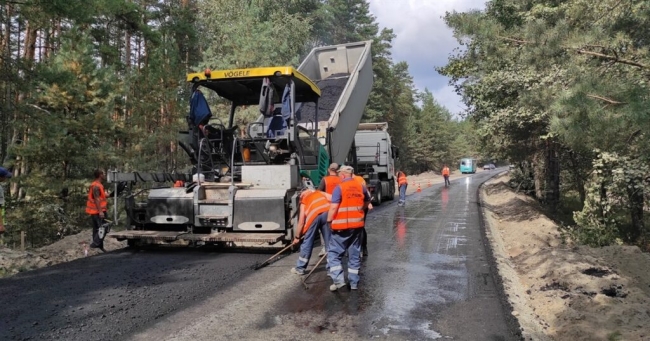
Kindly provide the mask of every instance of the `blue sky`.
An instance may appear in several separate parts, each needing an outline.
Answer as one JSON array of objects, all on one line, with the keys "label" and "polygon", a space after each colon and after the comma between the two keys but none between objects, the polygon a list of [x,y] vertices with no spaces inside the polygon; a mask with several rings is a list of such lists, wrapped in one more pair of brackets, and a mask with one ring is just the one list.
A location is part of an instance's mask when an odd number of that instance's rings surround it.
[{"label": "blue sky", "polygon": [[375,17],[381,28],[392,28],[397,36],[393,43],[392,55],[395,62],[406,61],[417,88],[421,90],[428,88],[433,94],[437,101],[455,114],[462,112],[465,108],[460,98],[448,84],[448,78],[442,76],[435,71],[434,67],[445,65],[448,57],[452,50],[458,46],[452,32],[445,24],[442,18],[446,12],[455,10],[461,12],[472,9],[484,9],[486,0],[369,0],[370,10]]}]

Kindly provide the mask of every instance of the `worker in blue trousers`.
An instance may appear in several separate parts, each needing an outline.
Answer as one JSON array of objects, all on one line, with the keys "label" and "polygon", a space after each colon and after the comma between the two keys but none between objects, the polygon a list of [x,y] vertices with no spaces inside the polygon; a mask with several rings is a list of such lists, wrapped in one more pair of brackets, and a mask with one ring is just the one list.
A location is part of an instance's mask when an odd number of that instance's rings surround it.
[{"label": "worker in blue trousers", "polygon": [[301,193],[299,216],[297,228],[297,232],[292,244],[297,245],[303,237],[303,240],[300,249],[300,254],[296,266],[290,270],[294,274],[303,275],[309,262],[312,253],[314,242],[320,230],[326,247],[330,241],[331,231],[327,223],[327,216],[330,206],[331,195],[319,190],[307,189]]},{"label": "worker in blue trousers", "polygon": [[364,225],[364,213],[370,203],[371,198],[366,188],[352,178],[354,170],[351,166],[341,166],[338,171],[342,181],[334,190],[329,211],[327,217],[327,222],[330,226],[332,231],[327,254],[329,268],[329,274],[333,281],[330,290],[336,291],[346,285],[342,263],[342,259],[347,249],[348,257],[348,278],[351,290],[357,290],[360,278],[361,256],[361,236]]}]

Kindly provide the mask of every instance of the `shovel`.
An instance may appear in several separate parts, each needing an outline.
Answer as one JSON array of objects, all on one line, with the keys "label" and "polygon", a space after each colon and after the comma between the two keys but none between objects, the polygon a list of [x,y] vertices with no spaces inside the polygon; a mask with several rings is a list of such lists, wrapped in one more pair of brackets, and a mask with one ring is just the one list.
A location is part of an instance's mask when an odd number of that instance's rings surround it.
[{"label": "shovel", "polygon": [[257,265],[252,269],[257,270],[269,264],[270,264],[271,261],[285,251],[294,246],[293,242],[286,247],[281,250],[277,253],[272,256],[262,263],[258,265]]},{"label": "shovel", "polygon": [[326,257],[327,255],[327,253],[325,253],[319,260],[309,273],[302,279],[302,284],[307,291],[308,287],[306,283],[306,281],[314,271]]}]

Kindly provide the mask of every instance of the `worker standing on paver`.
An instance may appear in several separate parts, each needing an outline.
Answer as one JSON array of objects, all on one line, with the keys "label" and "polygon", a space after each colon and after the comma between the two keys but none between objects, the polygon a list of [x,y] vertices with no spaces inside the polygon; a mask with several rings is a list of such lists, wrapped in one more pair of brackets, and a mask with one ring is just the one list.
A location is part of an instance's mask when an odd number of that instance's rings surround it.
[{"label": "worker standing on paver", "polygon": [[330,207],[331,195],[319,190],[308,189],[301,193],[299,216],[297,227],[298,231],[293,241],[294,246],[298,244],[301,238],[304,238],[300,247],[300,253],[296,267],[292,268],[291,272],[299,275],[303,275],[309,262],[312,252],[314,241],[318,232],[321,232],[324,240],[324,245],[328,245],[331,237],[331,231],[327,223],[327,216]]},{"label": "worker standing on paver", "polygon": [[400,170],[396,174],[397,181],[398,183],[399,193],[399,197],[398,206],[402,206],[406,203],[405,202],[406,191],[408,184],[407,178],[404,172]]},{"label": "worker standing on paver", "polygon": [[104,236],[100,236],[99,229],[105,222],[107,211],[107,198],[105,190],[102,183],[106,178],[105,172],[98,169],[94,171],[94,180],[89,189],[85,212],[90,215],[92,221],[93,227],[91,248],[98,248],[104,252],[103,239]]},{"label": "worker standing on paver", "polygon": [[449,178],[450,174],[450,170],[448,166],[445,163],[442,170],[442,174],[444,178],[445,183],[445,187],[449,186],[450,184]]},{"label": "worker standing on paver", "polygon": [[[5,211],[5,201],[4,190],[1,184],[0,185],[0,234],[4,234],[6,230],[4,225]],[[4,182],[5,180],[11,178],[13,174],[6,169],[2,167],[0,167],[0,183]]]},{"label": "worker standing on paver", "polygon": [[342,166],[338,171],[343,180],[334,190],[327,220],[331,227],[332,233],[328,249],[328,263],[330,267],[329,274],[333,281],[330,290],[335,291],[346,285],[342,263],[342,259],[346,249],[348,254],[348,279],[352,290],[357,290],[360,277],[359,272],[361,264],[360,254],[361,250],[360,236],[364,223],[364,211],[370,203],[370,196],[367,190],[360,184],[352,179],[353,175],[353,168],[349,166]]}]

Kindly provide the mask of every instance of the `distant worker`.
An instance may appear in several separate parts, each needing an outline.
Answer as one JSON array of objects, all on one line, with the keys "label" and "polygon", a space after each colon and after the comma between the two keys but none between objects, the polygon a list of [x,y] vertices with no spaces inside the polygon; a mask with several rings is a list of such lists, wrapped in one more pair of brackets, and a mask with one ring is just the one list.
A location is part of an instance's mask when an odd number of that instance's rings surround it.
[{"label": "distant worker", "polygon": [[173,187],[176,188],[184,187],[184,182],[182,180],[178,180],[174,183]]},{"label": "distant worker", "polygon": [[450,170],[448,166],[445,163],[442,170],[442,174],[444,178],[445,183],[445,187],[449,186],[450,184],[449,178],[450,174]]},{"label": "distant worker", "polygon": [[323,191],[331,195],[333,193],[334,189],[341,181],[341,179],[337,173],[339,166],[337,163],[331,163],[328,168],[328,175],[324,177],[320,183],[318,190]]},{"label": "distant worker", "polygon": [[309,262],[317,232],[321,232],[326,246],[330,243],[331,231],[327,223],[327,216],[330,206],[331,195],[319,190],[307,189],[300,195],[300,203],[299,218],[297,226],[297,233],[293,241],[294,246],[298,244],[301,238],[304,238],[300,247],[300,253],[296,267],[292,268],[291,272],[299,275],[303,275]]},{"label": "distant worker", "polygon": [[399,190],[399,197],[398,206],[404,206],[405,202],[406,191],[408,184],[407,178],[404,172],[400,170],[396,172],[396,176]]},{"label": "distant worker", "polygon": [[[367,217],[368,211],[373,209],[373,206],[371,202],[364,210],[364,226],[362,229],[361,241],[362,251],[362,257],[368,257],[367,240],[367,232],[365,226],[365,222]],[[365,190],[369,192],[367,188],[367,184],[364,178],[363,177],[356,174],[353,174],[353,179],[362,185]]]},{"label": "distant worker", "polygon": [[[5,225],[4,227],[5,221],[5,199],[3,186],[0,184],[0,235],[6,232]],[[12,173],[6,169],[0,166],[0,183],[1,183],[8,179],[12,177]]]},{"label": "distant worker", "polygon": [[339,170],[343,180],[334,190],[327,220],[330,225],[332,232],[327,255],[329,268],[329,274],[333,281],[330,290],[335,291],[346,285],[342,263],[343,256],[347,249],[348,257],[348,278],[351,290],[357,290],[360,277],[359,272],[361,265],[361,243],[360,239],[364,222],[364,211],[370,203],[370,196],[367,190],[360,184],[352,179],[353,175],[353,168],[349,166],[342,166]]},{"label": "distant worker", "polygon": [[104,187],[102,183],[106,178],[105,172],[98,169],[94,171],[94,180],[91,184],[88,194],[85,213],[90,214],[93,226],[91,248],[99,248],[101,251],[106,252],[103,245],[103,236],[100,236],[99,231],[100,227],[104,224],[107,213],[107,196]]}]

